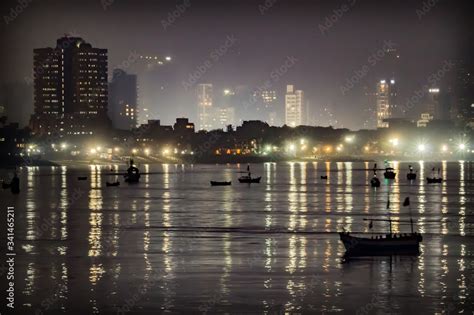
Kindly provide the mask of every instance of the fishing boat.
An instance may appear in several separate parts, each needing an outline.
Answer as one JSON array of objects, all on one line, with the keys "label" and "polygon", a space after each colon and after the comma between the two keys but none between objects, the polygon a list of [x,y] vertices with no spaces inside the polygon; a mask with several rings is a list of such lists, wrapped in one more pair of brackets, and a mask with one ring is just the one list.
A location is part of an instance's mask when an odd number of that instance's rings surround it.
[{"label": "fishing boat", "polygon": [[395,173],[393,168],[389,167],[388,167],[385,169],[384,176],[386,179],[395,179],[396,175],[396,173]]},{"label": "fishing boat", "polygon": [[321,179],[326,180],[328,179],[328,176],[321,176]]},{"label": "fishing boat", "polygon": [[247,175],[242,176],[238,178],[238,179],[240,183],[260,183],[261,177],[257,177],[253,178],[251,176],[250,167],[248,164],[247,169]]},{"label": "fishing boat", "polygon": [[374,174],[370,182],[370,183],[373,188],[376,188],[380,187],[380,181],[377,177],[377,164],[375,164],[373,170]]},{"label": "fishing boat", "polygon": [[231,181],[210,181],[211,186],[229,186],[231,185]]},{"label": "fishing boat", "polygon": [[118,181],[114,182],[106,182],[106,186],[109,187],[113,187],[120,186],[120,182]]},{"label": "fishing boat", "polygon": [[139,170],[134,164],[134,163],[133,159],[130,159],[129,166],[129,167],[127,170],[127,174],[124,175],[125,181],[125,182],[130,183],[138,183],[140,178],[140,174]]},{"label": "fishing boat", "polygon": [[426,178],[428,184],[437,183],[442,183],[443,179],[444,178],[440,177],[440,170],[438,167],[438,174],[436,177],[435,172],[435,168],[433,168],[432,171],[432,176]]},{"label": "fishing boat", "polygon": [[77,179],[80,180],[87,180],[87,176],[78,176]]},{"label": "fishing boat", "polygon": [[[373,222],[389,222],[390,230],[388,234],[366,237],[360,237],[351,235],[351,233],[343,231],[339,233],[341,242],[342,242],[346,249],[346,256],[366,256],[389,255],[415,255],[419,254],[419,245],[423,240],[422,235],[414,231],[412,218],[408,220],[376,219],[364,219],[364,221],[370,221],[369,228],[372,228]],[[392,233],[392,223],[396,222],[400,224],[406,223],[410,223],[411,227],[411,233]],[[404,206],[409,206],[410,202],[408,196],[403,203]],[[387,202],[387,209],[389,209],[389,199]]]},{"label": "fishing boat", "polygon": [[407,173],[407,179],[410,180],[416,180],[417,176],[417,175],[413,170],[413,168],[410,164],[409,167],[409,173]]}]

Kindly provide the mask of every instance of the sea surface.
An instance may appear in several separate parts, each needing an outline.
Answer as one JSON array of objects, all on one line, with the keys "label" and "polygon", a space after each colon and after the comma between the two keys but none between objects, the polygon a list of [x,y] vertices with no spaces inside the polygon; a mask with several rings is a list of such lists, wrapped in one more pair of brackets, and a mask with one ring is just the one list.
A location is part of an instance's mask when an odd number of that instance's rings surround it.
[{"label": "sea surface", "polygon": [[[368,184],[373,175],[371,163],[357,162],[295,162],[251,164],[252,176],[263,176],[260,184],[239,184],[237,179],[248,165],[184,165],[178,164],[138,165],[143,173],[139,184],[127,185],[121,176],[112,173],[125,171],[125,165],[79,167],[24,167],[19,170],[21,193],[13,196],[8,189],[0,192],[2,217],[1,232],[5,235],[7,206],[15,207],[15,314],[54,314],[63,313],[86,314],[226,313],[235,314],[249,313],[270,314],[299,313],[382,314],[472,314],[474,279],[474,162],[433,162],[413,162],[419,180],[412,182],[406,180],[408,163],[392,163],[398,175],[396,181],[382,180],[381,188],[373,189]],[[344,230],[356,233],[388,233],[388,224],[375,221],[372,230],[365,218],[389,218],[394,219],[409,220],[411,215],[416,222],[414,228],[423,235],[420,256],[343,258],[345,250],[337,233]],[[427,184],[424,178],[431,175],[432,167],[441,169],[443,184]],[[232,180],[232,186],[211,188],[209,180]],[[409,225],[393,224],[394,231],[410,232]],[[120,187],[106,187],[106,181],[121,180]],[[405,197],[410,197],[410,207],[401,206]],[[79,181],[77,176],[88,176],[87,180]],[[0,174],[5,178],[9,175],[4,169]],[[2,284],[1,293],[5,294],[6,284]],[[320,175],[327,175],[329,180],[322,180]],[[6,301],[2,295],[2,311]],[[4,252],[6,241],[0,247]]]}]

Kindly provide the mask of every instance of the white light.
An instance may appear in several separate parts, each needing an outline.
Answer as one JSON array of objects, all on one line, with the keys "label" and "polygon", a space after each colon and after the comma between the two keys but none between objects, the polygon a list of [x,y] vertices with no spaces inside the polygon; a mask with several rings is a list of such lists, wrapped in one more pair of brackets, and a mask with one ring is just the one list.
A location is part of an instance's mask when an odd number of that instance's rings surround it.
[{"label": "white light", "polygon": [[392,85],[395,84],[395,80],[392,79],[391,82]]},{"label": "white light", "polygon": [[171,61],[172,58],[170,56],[166,56],[165,59],[167,61]]},{"label": "white light", "polygon": [[460,143],[462,144],[459,144],[459,149],[463,151],[466,149],[466,145],[464,143]]},{"label": "white light", "polygon": [[418,151],[422,152],[425,151],[426,147],[424,144],[419,144],[418,147]]},{"label": "white light", "polygon": [[448,150],[448,146],[447,145],[443,145],[441,149],[443,153],[444,152],[447,152]]}]

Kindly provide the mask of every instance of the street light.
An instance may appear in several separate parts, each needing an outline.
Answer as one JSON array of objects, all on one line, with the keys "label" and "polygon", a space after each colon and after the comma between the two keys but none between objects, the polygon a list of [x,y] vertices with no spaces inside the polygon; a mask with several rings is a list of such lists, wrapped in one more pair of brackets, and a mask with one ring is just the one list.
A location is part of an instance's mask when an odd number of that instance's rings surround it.
[{"label": "street light", "polygon": [[426,146],[423,144],[419,144],[418,147],[418,151],[420,152],[424,152],[426,150]]}]

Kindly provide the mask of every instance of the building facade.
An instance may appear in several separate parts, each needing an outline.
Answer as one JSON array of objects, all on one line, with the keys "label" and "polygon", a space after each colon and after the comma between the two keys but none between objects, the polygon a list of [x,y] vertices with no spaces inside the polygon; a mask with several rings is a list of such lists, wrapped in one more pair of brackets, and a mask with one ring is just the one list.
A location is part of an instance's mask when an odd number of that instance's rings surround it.
[{"label": "building facade", "polygon": [[107,50],[93,47],[81,38],[65,36],[57,40],[56,48],[44,48],[34,49],[33,71],[34,75],[34,112],[30,121],[30,126],[35,134],[47,134],[58,133],[62,135],[90,135],[105,130],[111,125],[107,115],[108,99],[107,64]]},{"label": "building facade", "polygon": [[385,80],[381,80],[377,85],[376,96],[376,104],[377,128],[388,128],[389,124],[386,120],[393,118],[393,112],[396,107],[397,92],[394,79],[389,81]]},{"label": "building facade", "polygon": [[137,76],[132,74],[128,74],[124,71],[120,69],[114,70],[112,81],[109,83],[109,116],[112,122],[114,128],[124,130],[131,130],[137,126]]},{"label": "building facade", "polygon": [[285,97],[285,122],[286,126],[295,127],[303,124],[303,106],[304,98],[303,91],[299,90],[295,90],[293,85],[287,85],[287,89]]},{"label": "building facade", "polygon": [[213,88],[212,84],[206,84],[197,84],[197,96],[198,118],[198,130],[211,130],[213,126],[212,127],[213,97]]}]

